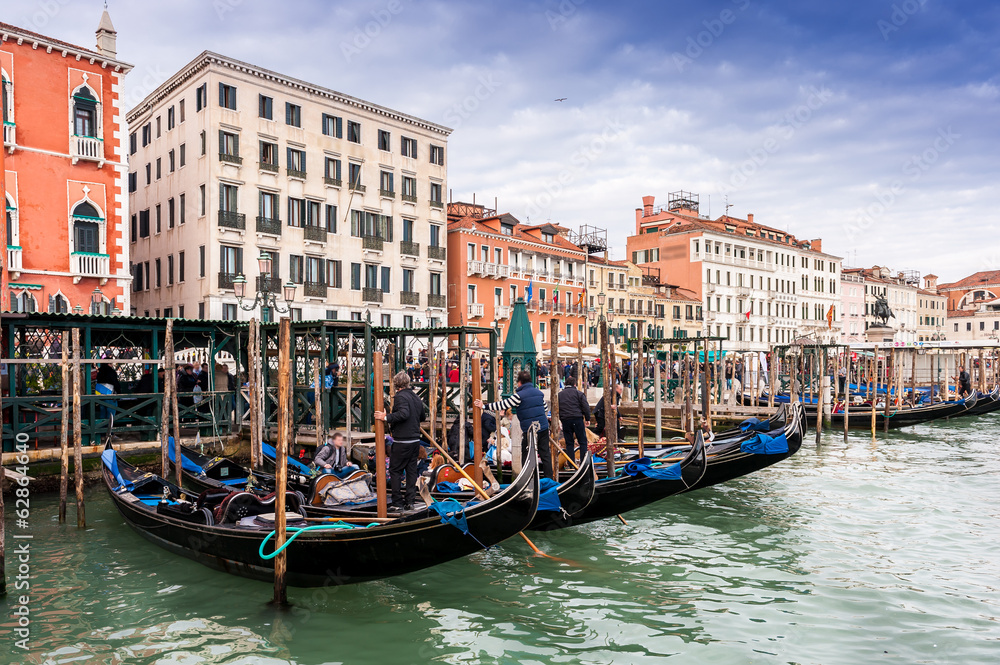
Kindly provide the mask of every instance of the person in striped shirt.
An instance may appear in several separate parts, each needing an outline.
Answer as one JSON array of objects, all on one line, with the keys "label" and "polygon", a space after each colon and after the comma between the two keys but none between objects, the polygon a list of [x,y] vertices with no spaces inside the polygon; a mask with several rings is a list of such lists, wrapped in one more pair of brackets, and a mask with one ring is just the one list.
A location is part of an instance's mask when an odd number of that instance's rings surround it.
[{"label": "person in striped shirt", "polygon": [[481,400],[474,400],[475,407],[489,411],[504,411],[515,408],[522,432],[521,446],[522,460],[527,456],[527,432],[532,423],[536,422],[540,425],[537,440],[537,452],[541,459],[542,476],[552,478],[553,474],[549,436],[549,422],[546,411],[543,392],[534,385],[530,372],[523,369],[517,376],[518,388],[514,393],[495,402],[486,404]]}]

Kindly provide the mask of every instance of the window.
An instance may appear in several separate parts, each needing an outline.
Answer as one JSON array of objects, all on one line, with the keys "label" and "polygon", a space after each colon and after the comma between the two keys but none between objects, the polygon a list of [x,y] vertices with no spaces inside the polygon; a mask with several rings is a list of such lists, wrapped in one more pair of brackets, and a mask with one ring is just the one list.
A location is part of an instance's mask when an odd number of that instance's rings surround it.
[{"label": "window", "polygon": [[430,188],[430,198],[431,202],[436,203],[442,203],[442,185],[439,183],[431,183]]},{"label": "window", "polygon": [[161,179],[162,175],[162,162],[161,158],[157,158],[155,162],[156,167],[155,172],[156,170],[156,180]]},{"label": "window", "polygon": [[417,143],[416,139],[409,138],[405,137],[401,137],[401,153],[404,157],[417,158]]},{"label": "window", "polygon": [[152,166],[150,162],[145,165],[145,184],[148,186],[152,181]]},{"label": "window", "polygon": [[236,87],[220,82],[219,87],[219,103],[220,107],[236,111]]},{"label": "window", "polygon": [[[326,284],[331,287],[336,288],[342,288],[342,262],[339,260],[326,260]],[[337,318],[334,316],[327,316],[327,318]]]},{"label": "window", "polygon": [[185,123],[185,100],[181,99],[178,103],[178,107],[179,123]]},{"label": "window", "polygon": [[139,237],[144,238],[149,237],[150,231],[150,222],[149,224],[150,213],[149,209],[147,209],[139,212]]},{"label": "window", "polygon": [[[80,219],[74,219],[74,251],[78,253],[100,253],[100,248],[99,224],[95,221],[92,221]],[[88,204],[82,204],[74,210],[74,218],[78,211],[85,206],[92,209]]]},{"label": "window", "polygon": [[242,263],[243,251],[241,247],[224,245],[220,245],[220,272],[232,275],[241,274],[243,271]]},{"label": "window", "polygon": [[362,237],[364,225],[364,211],[351,210],[351,237]]},{"label": "window", "polygon": [[414,319],[412,315],[403,315],[403,327],[407,329],[414,329]]},{"label": "window", "polygon": [[303,227],[305,222],[305,200],[291,197],[288,197],[288,226],[293,227]]},{"label": "window", "polygon": [[440,165],[444,166],[444,148],[440,146],[430,145],[430,162],[434,164]]},{"label": "window", "polygon": [[238,212],[238,186],[222,183],[220,185],[220,211],[231,212]]},{"label": "window", "polygon": [[167,203],[168,211],[168,229],[171,229],[175,227],[175,198],[170,198]]},{"label": "window", "polygon": [[338,209],[336,205],[325,204],[325,227],[328,233],[337,233],[337,219]]},{"label": "window", "polygon": [[289,147],[287,150],[287,169],[289,176],[305,177],[306,167],[306,154],[304,150],[297,149]]},{"label": "window", "polygon": [[403,242],[414,242],[414,227],[415,221],[411,219],[404,219],[402,221],[402,238]]},{"label": "window", "polygon": [[259,117],[269,120],[273,120],[273,99],[260,93],[259,96],[259,104],[258,102],[259,110]]},{"label": "window", "polygon": [[175,152],[173,149],[168,152],[168,172],[172,173],[176,170],[175,157]]},{"label": "window", "polygon": [[219,146],[220,158],[224,161],[234,161],[239,159],[239,136],[236,134],[219,130]]},{"label": "window", "polygon": [[327,181],[335,180],[339,184],[341,177],[341,160],[328,157],[325,158],[324,177]]},{"label": "window", "polygon": [[402,176],[402,197],[404,201],[416,202],[417,195],[416,194],[416,180],[414,177]]},{"label": "window", "polygon": [[325,270],[325,260],[321,258],[308,256],[305,259],[305,282],[312,284],[325,284],[326,273]]},{"label": "window", "polygon": [[431,272],[430,275],[430,295],[441,295],[441,273],[435,273]]},{"label": "window", "polygon": [[467,302],[470,304],[476,304],[477,300],[476,299],[476,285],[469,284],[467,288]]},{"label": "window", "polygon": [[342,138],[342,119],[339,117],[329,115],[324,113],[322,116],[322,133],[327,136],[338,138]]},{"label": "window", "polygon": [[277,170],[279,166],[277,155],[278,153],[278,144],[261,140],[259,143],[260,157],[260,164],[263,166],[269,166],[274,168],[268,170]]},{"label": "window", "polygon": [[278,220],[278,215],[279,195],[275,193],[259,191],[259,214],[261,218],[268,220]]},{"label": "window", "polygon": [[286,124],[295,127],[301,127],[301,107],[297,105],[286,102],[285,109],[286,107]]},{"label": "window", "polygon": [[178,256],[178,282],[182,284],[185,280],[185,251],[179,251]]},{"label": "window", "polygon": [[167,285],[174,285],[174,255],[170,254],[167,258]]},{"label": "window", "polygon": [[175,110],[174,106],[169,106],[167,113],[167,132],[173,129],[175,125]]},{"label": "window", "polygon": [[430,246],[435,247],[440,247],[440,225],[432,224],[429,226],[430,234]]},{"label": "window", "polygon": [[348,121],[347,136],[348,141],[360,144],[361,142],[361,124],[353,121]]},{"label": "window", "polygon": [[380,171],[380,190],[385,193],[394,194],[394,184],[393,179],[394,173],[386,171]]},{"label": "window", "polygon": [[207,200],[206,193],[206,189],[204,184],[199,186],[200,204],[200,216],[204,216],[206,214]]},{"label": "window", "polygon": [[[134,155],[137,151],[137,137],[135,132],[131,132],[129,139],[129,154]],[[6,103],[4,106],[6,116]]]},{"label": "window", "polygon": [[390,132],[383,130],[378,130],[378,146],[379,150],[386,151],[391,151],[391,137]]},{"label": "window", "polygon": [[207,83],[204,83],[196,89],[196,112],[199,112],[207,106]]},{"label": "window", "polygon": [[154,264],[155,268],[154,272],[155,278],[155,287],[160,289],[162,285],[161,264],[161,259],[156,257]]},{"label": "window", "polygon": [[390,267],[386,266],[381,266],[381,290],[385,293],[391,293],[391,271]]},{"label": "window", "polygon": [[415,283],[414,279],[415,271],[411,269],[403,269],[402,292],[411,292],[415,291]]},{"label": "window", "polygon": [[378,288],[378,270],[379,266],[371,264],[365,264],[365,288]]},{"label": "window", "polygon": [[351,284],[350,286],[351,290],[361,290],[361,264],[357,263],[351,263]]},{"label": "window", "polygon": [[207,133],[203,130],[200,134],[200,153],[202,156],[206,155],[207,149]]},{"label": "window", "polygon": [[186,163],[186,144],[182,143],[179,147],[179,167],[184,167]]},{"label": "window", "polygon": [[[233,304],[223,303],[222,308],[222,316],[223,320],[237,320],[237,305]],[[199,311],[202,318],[204,318],[204,303],[199,303]]]},{"label": "window", "polygon": [[319,227],[323,225],[323,221],[320,216],[321,204],[319,201],[306,201],[306,225],[315,227]]},{"label": "window", "polygon": [[155,207],[155,230],[156,234],[161,233],[162,229],[162,224],[161,205],[157,204]]},{"label": "window", "polygon": [[137,191],[137,173],[133,172],[128,174],[128,189],[129,193],[133,193]]},{"label": "window", "polygon": [[73,97],[74,115],[74,135],[82,137],[97,137],[97,100],[88,87],[84,86],[75,92]]}]

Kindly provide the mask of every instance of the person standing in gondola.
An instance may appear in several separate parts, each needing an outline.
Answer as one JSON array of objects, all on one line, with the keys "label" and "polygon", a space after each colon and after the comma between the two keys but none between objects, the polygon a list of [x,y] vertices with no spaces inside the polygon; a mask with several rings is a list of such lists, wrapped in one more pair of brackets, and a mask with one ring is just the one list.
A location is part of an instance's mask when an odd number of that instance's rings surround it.
[{"label": "person standing in gondola", "polygon": [[[421,444],[420,422],[424,420],[425,414],[424,404],[412,390],[409,376],[404,370],[393,376],[395,391],[392,412],[388,414],[384,411],[373,412],[375,419],[384,421],[389,425],[393,440],[389,457],[389,469],[392,497],[391,510],[395,512],[412,509],[417,490],[418,466]],[[405,500],[402,488],[402,481],[404,472],[406,479]]]},{"label": "person standing in gondola", "polygon": [[549,422],[546,412],[543,392],[532,383],[530,371],[522,370],[517,377],[518,387],[515,393],[492,403],[486,404],[480,398],[474,401],[475,406],[486,411],[505,411],[513,408],[517,408],[517,415],[522,432],[521,445],[522,461],[526,458],[528,445],[527,434],[532,423],[538,423],[537,452],[541,459],[543,477],[552,478],[552,462],[549,441]]},{"label": "person standing in gondola", "polygon": [[959,388],[959,392],[962,398],[967,396],[972,392],[971,379],[969,372],[965,369],[964,365],[959,366],[959,373],[957,377],[957,381]]}]

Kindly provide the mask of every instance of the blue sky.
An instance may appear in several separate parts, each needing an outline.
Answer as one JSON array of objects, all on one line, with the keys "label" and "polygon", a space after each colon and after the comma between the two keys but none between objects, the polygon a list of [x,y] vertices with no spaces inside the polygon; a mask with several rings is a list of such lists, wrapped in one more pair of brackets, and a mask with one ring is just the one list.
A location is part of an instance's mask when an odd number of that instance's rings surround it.
[{"label": "blue sky", "polygon": [[[595,0],[481,1],[385,0],[358,2],[224,0],[110,1],[121,58],[137,65],[127,81],[127,98],[134,103],[200,52],[209,49],[451,126],[448,182],[456,200],[494,201],[523,221],[605,226],[616,258],[624,258],[625,237],[634,227],[634,210],[648,193],[664,204],[669,191],[684,190],[700,193],[703,213],[722,215],[727,199],[732,214],[789,230],[802,238],[823,238],[825,251],[846,257],[848,265],[886,265],[955,279],[980,269],[1000,269],[997,215],[1000,4],[987,2],[922,0],[821,3],[726,0],[718,2],[599,2]],[[7,0],[2,20],[86,46],[91,46],[102,3],[77,0]]]}]

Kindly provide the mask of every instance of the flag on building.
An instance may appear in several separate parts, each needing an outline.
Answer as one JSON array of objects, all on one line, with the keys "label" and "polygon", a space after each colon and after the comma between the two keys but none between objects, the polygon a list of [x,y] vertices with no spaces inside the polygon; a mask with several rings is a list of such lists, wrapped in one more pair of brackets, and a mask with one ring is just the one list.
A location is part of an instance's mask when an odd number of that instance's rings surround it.
[{"label": "flag on building", "polygon": [[529,283],[526,288],[526,304],[530,304],[532,298],[533,292],[533,282],[529,279]]},{"label": "flag on building", "polygon": [[832,325],[834,316],[834,307],[835,306],[831,305],[826,315],[826,317],[828,324],[828,329],[832,329]]},{"label": "flag on building", "polygon": [[752,313],[752,302],[751,300],[748,304],[749,309],[745,313],[746,318],[749,322],[750,317]]},{"label": "flag on building", "polygon": [[553,293],[553,306],[558,306],[559,292],[558,290],[554,290]]}]

